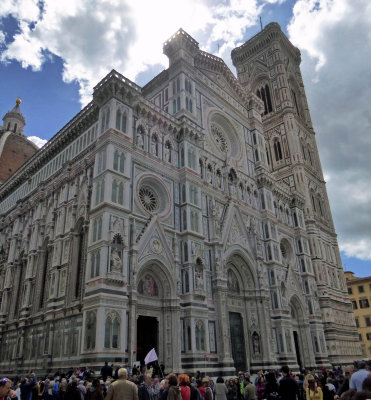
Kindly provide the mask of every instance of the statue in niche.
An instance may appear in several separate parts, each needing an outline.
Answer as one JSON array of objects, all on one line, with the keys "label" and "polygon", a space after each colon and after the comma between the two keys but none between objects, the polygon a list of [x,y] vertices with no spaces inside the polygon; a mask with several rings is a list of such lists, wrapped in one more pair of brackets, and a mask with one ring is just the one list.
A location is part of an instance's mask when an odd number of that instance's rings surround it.
[{"label": "statue in niche", "polygon": [[196,274],[196,287],[199,289],[203,289],[204,284],[203,275],[202,271],[197,271]]},{"label": "statue in niche", "polygon": [[228,289],[233,292],[238,293],[240,292],[239,288],[239,284],[236,276],[233,271],[229,269],[228,271],[227,282]]},{"label": "statue in niche", "polygon": [[157,297],[158,295],[158,288],[156,283],[152,277],[152,276],[148,274],[143,278],[140,280],[138,287],[138,292],[146,296],[153,297]]},{"label": "statue in niche", "polygon": [[113,272],[117,272],[121,273],[122,271],[122,248],[123,248],[121,236],[119,235],[115,235],[113,239],[112,246],[111,246],[110,267],[110,271]]},{"label": "statue in niche", "polygon": [[136,140],[137,138],[137,147],[143,149],[144,147],[144,145],[143,136],[141,132],[138,132],[137,136]]},{"label": "statue in niche", "polygon": [[212,184],[212,171],[211,166],[209,166],[206,171],[206,175],[207,181],[208,183]]},{"label": "statue in niche", "polygon": [[204,285],[203,268],[203,264],[201,259],[199,258],[197,258],[196,263],[195,273],[196,287],[197,289],[202,290],[204,289]]},{"label": "statue in niche", "polygon": [[216,175],[216,183],[218,188],[221,188],[221,175],[219,171],[218,171]]},{"label": "statue in niche", "polygon": [[121,272],[121,256],[116,248],[112,248],[111,253],[111,261],[110,263],[112,272]]},{"label": "statue in niche", "polygon": [[256,332],[254,332],[252,336],[253,348],[253,354],[256,355],[260,354],[261,350],[260,349],[260,338],[258,333]]},{"label": "statue in niche", "polygon": [[168,141],[166,141],[164,149],[164,160],[168,162],[171,162],[171,143]]}]

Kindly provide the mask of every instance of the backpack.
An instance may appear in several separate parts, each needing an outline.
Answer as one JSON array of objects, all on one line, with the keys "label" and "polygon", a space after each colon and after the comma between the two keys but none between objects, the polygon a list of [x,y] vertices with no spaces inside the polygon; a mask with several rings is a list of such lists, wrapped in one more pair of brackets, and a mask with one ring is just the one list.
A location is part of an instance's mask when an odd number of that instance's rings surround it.
[{"label": "backpack", "polygon": [[277,393],[279,392],[272,392],[267,396],[267,400],[281,400],[281,396]]}]

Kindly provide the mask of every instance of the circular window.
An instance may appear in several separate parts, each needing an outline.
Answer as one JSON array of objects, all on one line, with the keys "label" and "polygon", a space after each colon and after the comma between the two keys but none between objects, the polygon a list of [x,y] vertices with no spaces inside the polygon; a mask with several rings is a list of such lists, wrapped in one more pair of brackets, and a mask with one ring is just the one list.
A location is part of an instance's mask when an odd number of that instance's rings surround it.
[{"label": "circular window", "polygon": [[148,214],[156,214],[162,217],[166,217],[171,210],[171,198],[170,193],[164,181],[163,181],[156,176],[152,174],[144,174],[137,180],[136,193],[136,201],[138,206]]},{"label": "circular window", "polygon": [[229,151],[229,145],[225,135],[222,129],[218,126],[214,124],[211,124],[211,131],[214,139],[220,151],[224,153],[228,153]]},{"label": "circular window", "polygon": [[144,185],[139,188],[139,198],[142,205],[147,211],[152,212],[156,211],[157,210],[159,205],[158,196],[154,190],[151,187]]},{"label": "circular window", "polygon": [[239,135],[231,121],[218,111],[214,111],[210,113],[208,118],[209,136],[214,145],[216,150],[225,156],[237,159],[241,156],[241,151],[242,145],[240,140]]}]

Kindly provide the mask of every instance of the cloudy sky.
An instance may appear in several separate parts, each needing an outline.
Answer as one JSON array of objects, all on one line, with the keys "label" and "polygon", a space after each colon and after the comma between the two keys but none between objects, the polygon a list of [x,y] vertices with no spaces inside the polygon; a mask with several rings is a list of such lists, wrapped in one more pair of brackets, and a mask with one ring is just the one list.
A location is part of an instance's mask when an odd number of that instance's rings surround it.
[{"label": "cloudy sky", "polygon": [[371,275],[371,67],[371,1],[365,0],[106,0],[0,0],[0,111],[2,115],[13,106],[17,95],[23,99],[22,109],[27,121],[25,133],[40,144],[51,137],[65,124],[91,99],[92,87],[113,68],[140,85],[144,84],[167,66],[167,59],[162,53],[162,43],[181,27],[199,42],[201,49],[222,57],[231,68],[230,51],[260,31],[259,15],[264,25],[277,21],[290,39],[302,52],[302,71],[324,171],[331,205],[345,269],[355,271],[358,276]]}]

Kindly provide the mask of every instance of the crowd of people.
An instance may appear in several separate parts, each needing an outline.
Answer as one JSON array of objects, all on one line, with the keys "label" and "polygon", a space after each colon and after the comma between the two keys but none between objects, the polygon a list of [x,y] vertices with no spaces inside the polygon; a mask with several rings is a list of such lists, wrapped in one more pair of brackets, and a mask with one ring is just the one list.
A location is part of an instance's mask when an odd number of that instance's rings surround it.
[{"label": "crowd of people", "polygon": [[163,365],[142,370],[136,367],[129,369],[110,366],[106,362],[98,375],[86,367],[84,371],[78,368],[64,373],[58,371],[52,376],[46,376],[39,380],[33,372],[24,377],[16,377],[12,380],[4,377],[0,382],[0,400],[186,400],[335,400],[339,399],[348,400],[371,400],[371,363],[359,362],[356,368],[352,365],[343,368],[340,366],[331,370],[323,368],[311,371],[305,370],[296,375],[291,372],[288,366],[283,366],[281,371],[259,371],[257,375],[251,376],[247,373],[239,372],[236,376],[225,380],[221,376],[215,380],[203,375],[198,371],[194,376],[183,374],[176,375],[172,373],[165,376]]}]

